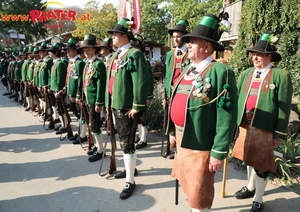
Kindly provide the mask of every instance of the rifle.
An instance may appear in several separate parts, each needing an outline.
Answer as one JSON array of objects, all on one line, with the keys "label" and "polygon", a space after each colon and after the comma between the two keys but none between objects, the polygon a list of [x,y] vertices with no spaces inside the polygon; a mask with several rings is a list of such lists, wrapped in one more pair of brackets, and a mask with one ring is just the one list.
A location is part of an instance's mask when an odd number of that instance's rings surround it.
[{"label": "rifle", "polygon": [[14,80],[14,82],[13,82],[15,86],[15,92],[14,101],[17,102],[18,102],[18,98],[19,96],[18,91],[19,93],[18,84],[17,86],[18,82]]},{"label": "rifle", "polygon": [[[99,175],[103,177],[103,175],[104,177],[107,173],[112,174],[116,171],[116,163],[115,156],[116,144],[115,133],[112,114],[111,108],[108,108],[107,122],[110,130],[110,133],[111,149],[110,164],[108,169],[103,173],[101,173],[102,163],[103,165],[103,159],[102,159],[99,171]],[[106,144],[105,145],[106,147]]]},{"label": "rifle", "polygon": [[300,159],[298,159],[298,158],[287,155],[286,154],[275,151],[274,150],[274,155],[277,157],[282,158],[288,160],[289,160],[293,163],[300,163]]},{"label": "rifle", "polygon": [[30,84],[29,85],[27,81],[26,84],[25,84],[29,93],[29,94],[31,101],[32,102],[28,102],[28,107],[30,103],[31,110],[34,111],[35,111],[35,107],[33,94],[32,93],[32,88],[31,90],[32,86]]},{"label": "rifle", "polygon": [[63,110],[65,115],[66,115],[67,121],[68,122],[67,127],[68,135],[67,133],[68,138],[72,137],[73,135],[72,129],[71,127],[71,123],[70,125],[71,121],[70,116],[67,109],[65,102],[64,95],[61,95],[60,98],[61,103],[62,107]]},{"label": "rifle", "polygon": [[221,191],[221,197],[224,198],[225,198],[226,194],[225,190],[226,184],[227,175],[228,165],[228,156],[224,159],[223,172],[222,184]]},{"label": "rifle", "polygon": [[54,129],[54,123],[52,115],[53,114],[53,110],[51,106],[50,100],[50,96],[48,92],[46,86],[44,89],[44,96],[46,103],[46,108],[45,113],[44,124],[45,126],[45,121],[49,118],[50,118],[49,127],[49,129]]},{"label": "rifle", "polygon": [[32,86],[32,89],[33,95],[36,99],[37,100],[38,114],[41,114],[42,112],[42,110],[40,106],[40,102],[36,91],[35,87]]},{"label": "rifle", "polygon": [[90,128],[89,119],[89,115],[87,111],[87,107],[85,103],[82,103],[82,111],[85,119],[86,125],[87,123],[88,133],[88,150],[90,150],[93,145],[94,145],[94,143],[91,130]]},{"label": "rifle", "polygon": [[166,128],[168,117],[168,101],[166,93],[166,90],[164,93],[164,103],[165,101],[164,110],[163,127],[162,141],[161,150],[161,156],[166,157],[168,155],[169,155],[171,149],[170,147],[169,136],[167,136],[167,145],[166,150],[164,153],[164,148],[165,136],[166,136],[165,134]]}]

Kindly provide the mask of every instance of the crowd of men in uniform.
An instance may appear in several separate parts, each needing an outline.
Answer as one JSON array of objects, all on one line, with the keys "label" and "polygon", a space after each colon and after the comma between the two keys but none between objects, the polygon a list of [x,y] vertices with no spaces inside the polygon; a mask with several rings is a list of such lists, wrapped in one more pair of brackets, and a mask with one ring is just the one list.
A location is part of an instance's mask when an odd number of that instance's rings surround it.
[{"label": "crowd of men in uniform", "polygon": [[[203,16],[194,30],[190,33],[188,20],[180,20],[175,28],[168,31],[176,47],[166,54],[165,99],[161,106],[168,109],[166,132],[169,136],[169,146],[164,157],[174,159],[172,174],[187,195],[192,212],[210,212],[214,196],[214,176],[216,171],[222,169],[223,162],[229,151],[229,146],[236,133],[237,137],[232,156],[244,161],[248,169],[248,185],[235,193],[237,199],[254,198],[250,212],[263,212],[263,196],[269,173],[275,171],[273,147],[280,145],[285,138],[293,91],[289,73],[273,66],[272,62],[278,62],[282,59],[275,46],[270,43],[271,33],[264,33],[255,46],[247,51],[251,53],[254,66],[242,72],[237,84],[233,70],[229,66],[215,61],[212,56],[215,51],[224,51],[224,46],[218,42],[223,32],[220,27],[221,21],[220,17],[210,14]],[[0,74],[2,82],[6,89],[5,95],[24,106],[26,111],[31,111],[40,115],[45,121],[49,121],[49,127],[55,129],[57,134],[67,133],[67,137],[77,144],[88,140],[95,145],[89,147],[88,153],[90,162],[101,160],[105,155],[101,133],[103,113],[113,114],[110,120],[111,132],[117,131],[122,151],[125,168],[114,177],[125,178],[125,184],[120,194],[120,199],[126,199],[131,196],[136,186],[134,177],[138,174],[136,167],[137,154],[135,150],[147,146],[146,131],[147,122],[145,113],[153,98],[153,77],[150,63],[144,55],[143,36],[133,34],[130,20],[123,18],[108,32],[113,38],[106,38],[101,45],[97,45],[95,36],[90,34],[86,35],[81,45],[72,37],[64,47],[58,42],[49,47],[44,41],[39,47],[24,48],[20,53],[13,53],[7,56],[3,53],[0,54]],[[78,120],[79,134],[74,136],[70,127],[70,119],[67,109],[66,99]],[[139,128],[140,139],[136,145],[136,132]],[[62,58],[62,49],[69,59]],[[61,123],[55,127],[54,123]]]}]

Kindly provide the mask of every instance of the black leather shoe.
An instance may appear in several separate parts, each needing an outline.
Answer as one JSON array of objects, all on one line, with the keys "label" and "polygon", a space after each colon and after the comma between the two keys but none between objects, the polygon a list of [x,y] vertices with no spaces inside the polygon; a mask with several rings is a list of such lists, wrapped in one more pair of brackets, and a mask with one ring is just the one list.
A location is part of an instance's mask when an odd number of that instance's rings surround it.
[{"label": "black leather shoe", "polygon": [[253,201],[252,207],[250,211],[251,212],[262,212],[263,210],[263,203],[258,203],[260,202]]},{"label": "black leather shoe", "polygon": [[175,151],[173,150],[168,153],[167,151],[166,151],[163,156],[165,158],[170,159],[174,159],[175,155]]},{"label": "black leather shoe", "polygon": [[147,141],[139,141],[136,146],[136,149],[141,149],[147,146]]},{"label": "black leather shoe", "polygon": [[101,153],[100,153],[96,151],[97,152],[93,152],[95,153],[89,157],[88,160],[90,162],[94,162],[99,160],[102,159],[103,154],[104,154],[104,158],[106,156],[103,152]]},{"label": "black leather shoe", "polygon": [[235,193],[234,196],[236,199],[241,199],[252,198],[255,194],[255,190],[253,191],[249,191],[247,187],[245,185],[243,188]]},{"label": "black leather shoe", "polygon": [[89,155],[93,155],[95,151],[96,152],[97,151],[97,147],[95,146],[94,146],[86,153]]},{"label": "black leather shoe", "polygon": [[63,126],[61,124],[57,126],[53,129],[56,131],[57,131]]},{"label": "black leather shoe", "polygon": [[140,137],[138,136],[136,136],[135,143],[138,143],[140,141]]},{"label": "black leather shoe", "polygon": [[[78,135],[77,139],[72,142],[74,144],[80,144],[79,136]],[[81,138],[81,143],[86,142],[88,140],[86,135],[84,138]]]},{"label": "black leather shoe", "polygon": [[126,199],[131,196],[136,186],[135,181],[133,184],[126,182],[124,187],[120,195],[120,199],[122,199],[122,200]]},{"label": "black leather shoe", "polygon": [[1,95],[6,96],[11,95],[11,93],[7,92],[6,92]]},{"label": "black leather shoe", "polygon": [[62,134],[67,132],[67,128],[61,128],[57,131],[56,132],[57,136],[58,134]]},{"label": "black leather shoe", "polygon": [[[116,174],[115,173],[115,178],[120,179],[121,178],[125,178],[126,176],[126,171],[125,167],[122,171]],[[135,167],[134,176],[137,176],[138,174],[137,170]]]},{"label": "black leather shoe", "polygon": [[30,107],[28,107],[24,109],[26,110],[24,111],[29,111],[30,109]]},{"label": "black leather shoe", "polygon": [[14,98],[15,96],[16,95],[11,95],[7,98]]},{"label": "black leather shoe", "polygon": [[78,136],[77,132],[75,135],[69,138],[69,140],[76,140]]},{"label": "black leather shoe", "polygon": [[62,122],[59,120],[61,119],[55,119],[54,122],[54,124]]}]

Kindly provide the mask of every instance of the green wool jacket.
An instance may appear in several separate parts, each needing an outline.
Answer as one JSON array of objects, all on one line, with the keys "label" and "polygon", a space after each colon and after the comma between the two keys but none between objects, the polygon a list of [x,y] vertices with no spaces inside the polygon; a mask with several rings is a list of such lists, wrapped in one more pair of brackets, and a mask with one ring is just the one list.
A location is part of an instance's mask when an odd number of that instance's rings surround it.
[{"label": "green wool jacket", "polygon": [[[287,133],[287,129],[291,107],[291,102],[293,90],[290,75],[288,72],[277,68],[271,68],[265,79],[262,83],[259,93],[255,109],[252,120],[250,124],[255,127],[268,131],[273,133],[274,138],[286,139]],[[251,87],[251,80],[253,75],[254,67],[248,69],[241,73],[238,80],[238,88],[239,92],[238,109],[237,124],[240,125],[242,121],[243,116],[246,102],[250,87]]]},{"label": "green wool jacket", "polygon": [[21,77],[22,81],[26,81],[27,79],[27,74],[29,66],[31,62],[28,58],[27,60],[24,61],[22,65],[21,73]]},{"label": "green wool jacket", "polygon": [[18,83],[21,79],[21,71],[22,65],[24,61],[22,60],[18,61],[17,61],[15,66],[14,67],[14,80],[18,81]]},{"label": "green wool jacket", "polygon": [[67,68],[65,62],[61,61],[63,60],[58,60],[54,65],[53,63],[51,70],[51,74],[50,89],[55,92],[57,92],[63,89],[65,85],[66,76]]},{"label": "green wool jacket", "polygon": [[34,81],[33,80],[33,75],[34,69],[36,62],[35,60],[32,60],[28,67],[28,70],[26,76],[26,80],[30,82]]},{"label": "green wool jacket", "polygon": [[108,72],[105,101],[107,107],[109,103],[109,81],[111,76],[114,75],[113,95],[111,105],[112,108],[120,110],[130,108],[142,111],[146,110],[146,106],[147,98],[149,91],[149,84],[148,63],[145,58],[144,54],[139,50],[134,48],[130,48],[122,58],[122,62],[120,65],[120,67],[116,73],[113,73],[112,68],[113,61],[117,58],[117,53],[116,51],[110,59],[111,62],[108,69]]},{"label": "green wool jacket", "polygon": [[41,65],[40,64],[39,75],[39,87],[48,85],[49,82],[50,84],[51,74],[51,68],[53,64],[53,59],[48,56],[47,57],[44,61],[44,58]]},{"label": "green wool jacket", "polygon": [[9,64],[6,59],[2,59],[0,63],[0,79],[2,76],[3,75],[7,76],[7,69]]},{"label": "green wool jacket", "polygon": [[15,62],[11,63],[13,62],[9,63],[8,67],[7,71],[8,70],[7,76],[9,79],[13,79],[14,75],[13,77],[13,69]]},{"label": "green wool jacket", "polygon": [[[106,78],[106,69],[105,65],[101,59],[97,58],[92,62],[93,74],[91,79],[92,83],[86,85],[86,89],[84,90],[85,98],[86,101],[89,105],[102,106],[104,105],[105,96]],[[83,83],[87,80],[88,76],[86,74],[85,76],[85,71],[88,66],[88,61],[86,61],[86,64],[83,70],[83,72],[82,76],[79,76],[78,81],[78,86],[76,98],[78,99],[82,98],[82,93]]]},{"label": "green wool jacket", "polygon": [[40,67],[42,64],[42,59],[40,59],[40,60],[36,62],[34,69],[33,76],[33,82],[34,86],[39,86],[39,78],[40,72],[39,74]]},{"label": "green wool jacket", "polygon": [[[82,79],[83,71],[84,71],[85,63],[82,59],[78,58],[77,58],[74,64],[69,63],[67,69],[67,76],[68,80],[67,79],[68,84],[66,85],[67,89],[67,94],[71,95],[72,97],[76,97],[77,92],[78,88],[78,80],[79,78]],[[70,70],[70,73],[68,73],[69,72]]]},{"label": "green wool jacket", "polygon": [[[204,102],[203,98],[194,97],[192,93],[196,86],[193,86],[189,94],[189,98],[186,105],[185,118],[181,147],[196,150],[203,150],[210,151],[211,156],[218,159],[224,159],[228,155],[229,145],[232,141],[236,127],[237,109],[237,90],[234,72],[227,66],[217,62],[213,62],[213,66],[208,71],[204,80],[209,77],[211,80],[211,87],[209,92],[207,95],[210,100],[208,103]],[[223,91],[226,84],[229,84],[230,88],[227,89],[228,91],[227,95],[230,97],[231,107],[227,108],[220,107],[218,106],[221,99],[219,95]],[[170,103],[172,102],[180,81],[184,76],[188,68],[185,68],[174,87],[174,91],[171,96]],[[175,129],[174,124],[169,117],[167,132],[174,135]],[[216,99],[216,101],[212,100]]]},{"label": "green wool jacket", "polygon": [[[171,49],[173,50],[168,51],[166,57],[166,71],[165,84],[166,94],[168,98],[170,98],[172,90],[171,87],[174,73],[175,65],[175,56],[176,58],[175,52],[176,54],[175,49]],[[185,67],[186,67],[190,64],[190,60],[187,58],[188,54],[188,52],[185,52],[183,56],[182,62],[181,65],[181,72],[183,71]]]}]

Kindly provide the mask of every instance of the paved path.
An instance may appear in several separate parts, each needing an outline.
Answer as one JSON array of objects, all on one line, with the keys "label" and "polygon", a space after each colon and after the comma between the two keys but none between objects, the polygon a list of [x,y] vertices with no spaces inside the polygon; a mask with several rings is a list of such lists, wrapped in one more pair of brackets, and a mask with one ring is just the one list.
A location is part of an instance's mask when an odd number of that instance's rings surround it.
[{"label": "paved path", "polygon": [[[160,137],[152,133],[148,135],[148,146],[138,151],[137,168],[140,174],[135,178],[137,186],[132,197],[126,200],[120,200],[119,195],[124,183],[124,179],[116,179],[112,176],[100,177],[98,174],[100,162],[88,163],[86,152],[78,145],[74,145],[68,140],[60,141],[58,136],[52,131],[45,131],[38,117],[34,117],[30,112],[26,112],[6,97],[0,96],[0,212],[93,212],[97,211],[104,212],[146,211],[153,212],[181,212],[190,211],[185,194],[179,188],[179,205],[174,205],[175,181],[170,176],[172,161],[160,157]],[[245,212],[250,210],[252,200],[236,200],[233,196],[234,192],[246,184],[246,173],[234,170],[229,164],[228,178],[226,190],[227,194],[225,199],[220,197],[220,192],[222,177],[222,171],[216,172],[215,197],[212,211],[229,212]],[[300,211],[300,196],[282,187],[277,187],[269,183],[265,192],[264,203],[265,212],[293,212]],[[123,166],[122,153],[117,143],[116,160],[119,171]],[[103,166],[103,170],[108,167],[110,157],[106,157]],[[4,93],[4,88],[0,85],[0,94]],[[107,152],[109,155],[110,147],[108,144]],[[76,125],[74,117],[72,125]]]}]

